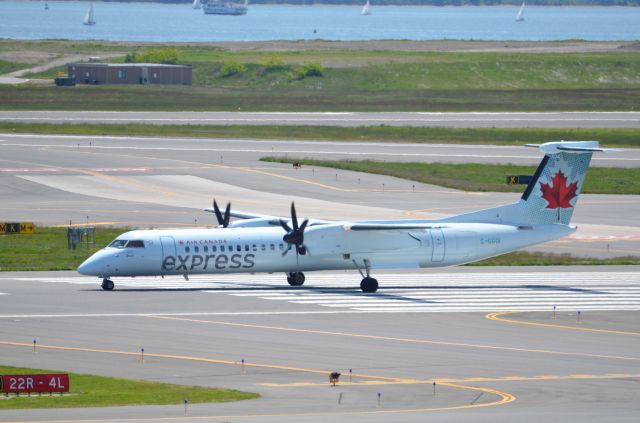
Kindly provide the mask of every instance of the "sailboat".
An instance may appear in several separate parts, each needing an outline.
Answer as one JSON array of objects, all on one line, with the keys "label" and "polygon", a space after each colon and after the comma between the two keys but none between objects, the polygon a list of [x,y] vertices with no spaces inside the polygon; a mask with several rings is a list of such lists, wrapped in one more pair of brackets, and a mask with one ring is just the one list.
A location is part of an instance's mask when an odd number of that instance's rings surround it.
[{"label": "sailboat", "polygon": [[201,9],[201,4],[200,0],[194,0],[192,6],[193,9]]},{"label": "sailboat", "polygon": [[93,3],[91,2],[83,20],[83,24],[86,25],[95,25],[96,23],[94,16],[93,7]]},{"label": "sailboat", "polygon": [[370,13],[369,9],[370,7],[370,0],[367,0],[361,12],[361,15],[369,15]]},{"label": "sailboat", "polygon": [[524,21],[524,15],[525,1],[523,0],[523,2],[516,16],[516,22],[520,22]]}]

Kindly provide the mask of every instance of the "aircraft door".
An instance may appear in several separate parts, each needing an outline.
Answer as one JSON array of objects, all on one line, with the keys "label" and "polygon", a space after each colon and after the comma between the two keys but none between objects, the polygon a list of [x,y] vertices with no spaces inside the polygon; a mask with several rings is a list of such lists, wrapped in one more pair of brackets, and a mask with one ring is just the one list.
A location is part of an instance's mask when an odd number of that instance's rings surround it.
[{"label": "aircraft door", "polygon": [[445,256],[446,244],[444,236],[442,229],[431,229],[430,231],[432,242],[433,247],[432,252],[432,262],[439,262],[443,261]]},{"label": "aircraft door", "polygon": [[164,263],[165,258],[169,256],[177,257],[177,253],[175,239],[170,236],[160,236],[160,240],[162,248],[162,263]]}]

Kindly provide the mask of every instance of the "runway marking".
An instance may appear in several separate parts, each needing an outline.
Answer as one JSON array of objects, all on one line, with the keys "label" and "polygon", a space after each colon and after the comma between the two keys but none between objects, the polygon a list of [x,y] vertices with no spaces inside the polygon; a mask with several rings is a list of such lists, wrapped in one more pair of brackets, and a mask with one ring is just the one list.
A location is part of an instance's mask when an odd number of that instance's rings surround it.
[{"label": "runway marking", "polygon": [[256,329],[261,329],[290,332],[314,334],[342,337],[377,340],[410,343],[482,349],[523,352],[541,354],[587,357],[592,358],[636,361],[640,361],[640,357],[615,356],[611,355],[595,354],[576,352],[557,351],[531,348],[525,348],[466,343],[409,338],[394,337],[378,335],[373,335],[344,332],[327,331],[263,325],[230,322],[214,321],[167,316],[148,315],[147,317],[151,318],[181,321],[199,323]]},{"label": "runway marking", "polygon": [[502,316],[515,314],[515,312],[499,312],[495,313],[490,313],[485,316],[487,319],[513,324],[554,328],[561,329],[567,329],[581,331],[604,333],[608,333],[624,335],[640,336],[640,332],[623,331],[607,329],[602,329],[564,325],[545,323],[533,322],[502,317]]},{"label": "runway marking", "polygon": [[[382,286],[376,294],[362,293],[359,288],[360,276],[352,273],[324,273],[310,274],[304,287],[289,287],[280,275],[252,275],[240,274],[218,275],[193,275],[188,282],[177,276],[162,278],[148,277],[128,278],[115,281],[117,290],[140,289],[200,290],[204,295],[229,295],[237,297],[253,297],[269,303],[280,302],[310,306],[305,310],[268,307],[264,310],[170,313],[149,311],[141,314],[204,316],[243,315],[386,313],[468,312],[533,311],[551,311],[555,305],[558,311],[621,310],[640,310],[640,272],[563,272],[552,274],[545,272],[499,273],[469,272],[464,273],[382,274],[378,277]],[[69,283],[99,287],[99,279],[91,277],[20,277],[0,277],[0,280],[51,283]],[[92,314],[88,313],[65,313],[67,317]],[[56,314],[43,312],[41,315]]]}]

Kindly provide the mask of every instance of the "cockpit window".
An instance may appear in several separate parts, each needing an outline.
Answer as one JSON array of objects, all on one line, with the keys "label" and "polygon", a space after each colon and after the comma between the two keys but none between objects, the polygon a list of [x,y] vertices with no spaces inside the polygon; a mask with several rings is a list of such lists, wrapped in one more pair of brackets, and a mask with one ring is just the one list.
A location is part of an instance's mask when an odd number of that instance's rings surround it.
[{"label": "cockpit window", "polygon": [[126,248],[144,248],[144,242],[141,240],[131,240],[126,244]]},{"label": "cockpit window", "polygon": [[124,248],[127,242],[127,240],[120,239],[116,239],[109,244],[109,247],[116,248]]}]

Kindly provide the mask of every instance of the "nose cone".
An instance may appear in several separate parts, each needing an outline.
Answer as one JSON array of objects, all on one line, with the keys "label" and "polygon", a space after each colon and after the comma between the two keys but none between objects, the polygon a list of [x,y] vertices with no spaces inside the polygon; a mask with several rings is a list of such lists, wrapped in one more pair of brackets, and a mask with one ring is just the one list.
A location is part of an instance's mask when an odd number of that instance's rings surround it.
[{"label": "nose cone", "polygon": [[105,274],[104,258],[102,252],[97,252],[90,257],[86,260],[79,266],[77,270],[80,274],[84,275],[95,276],[104,276]]}]

